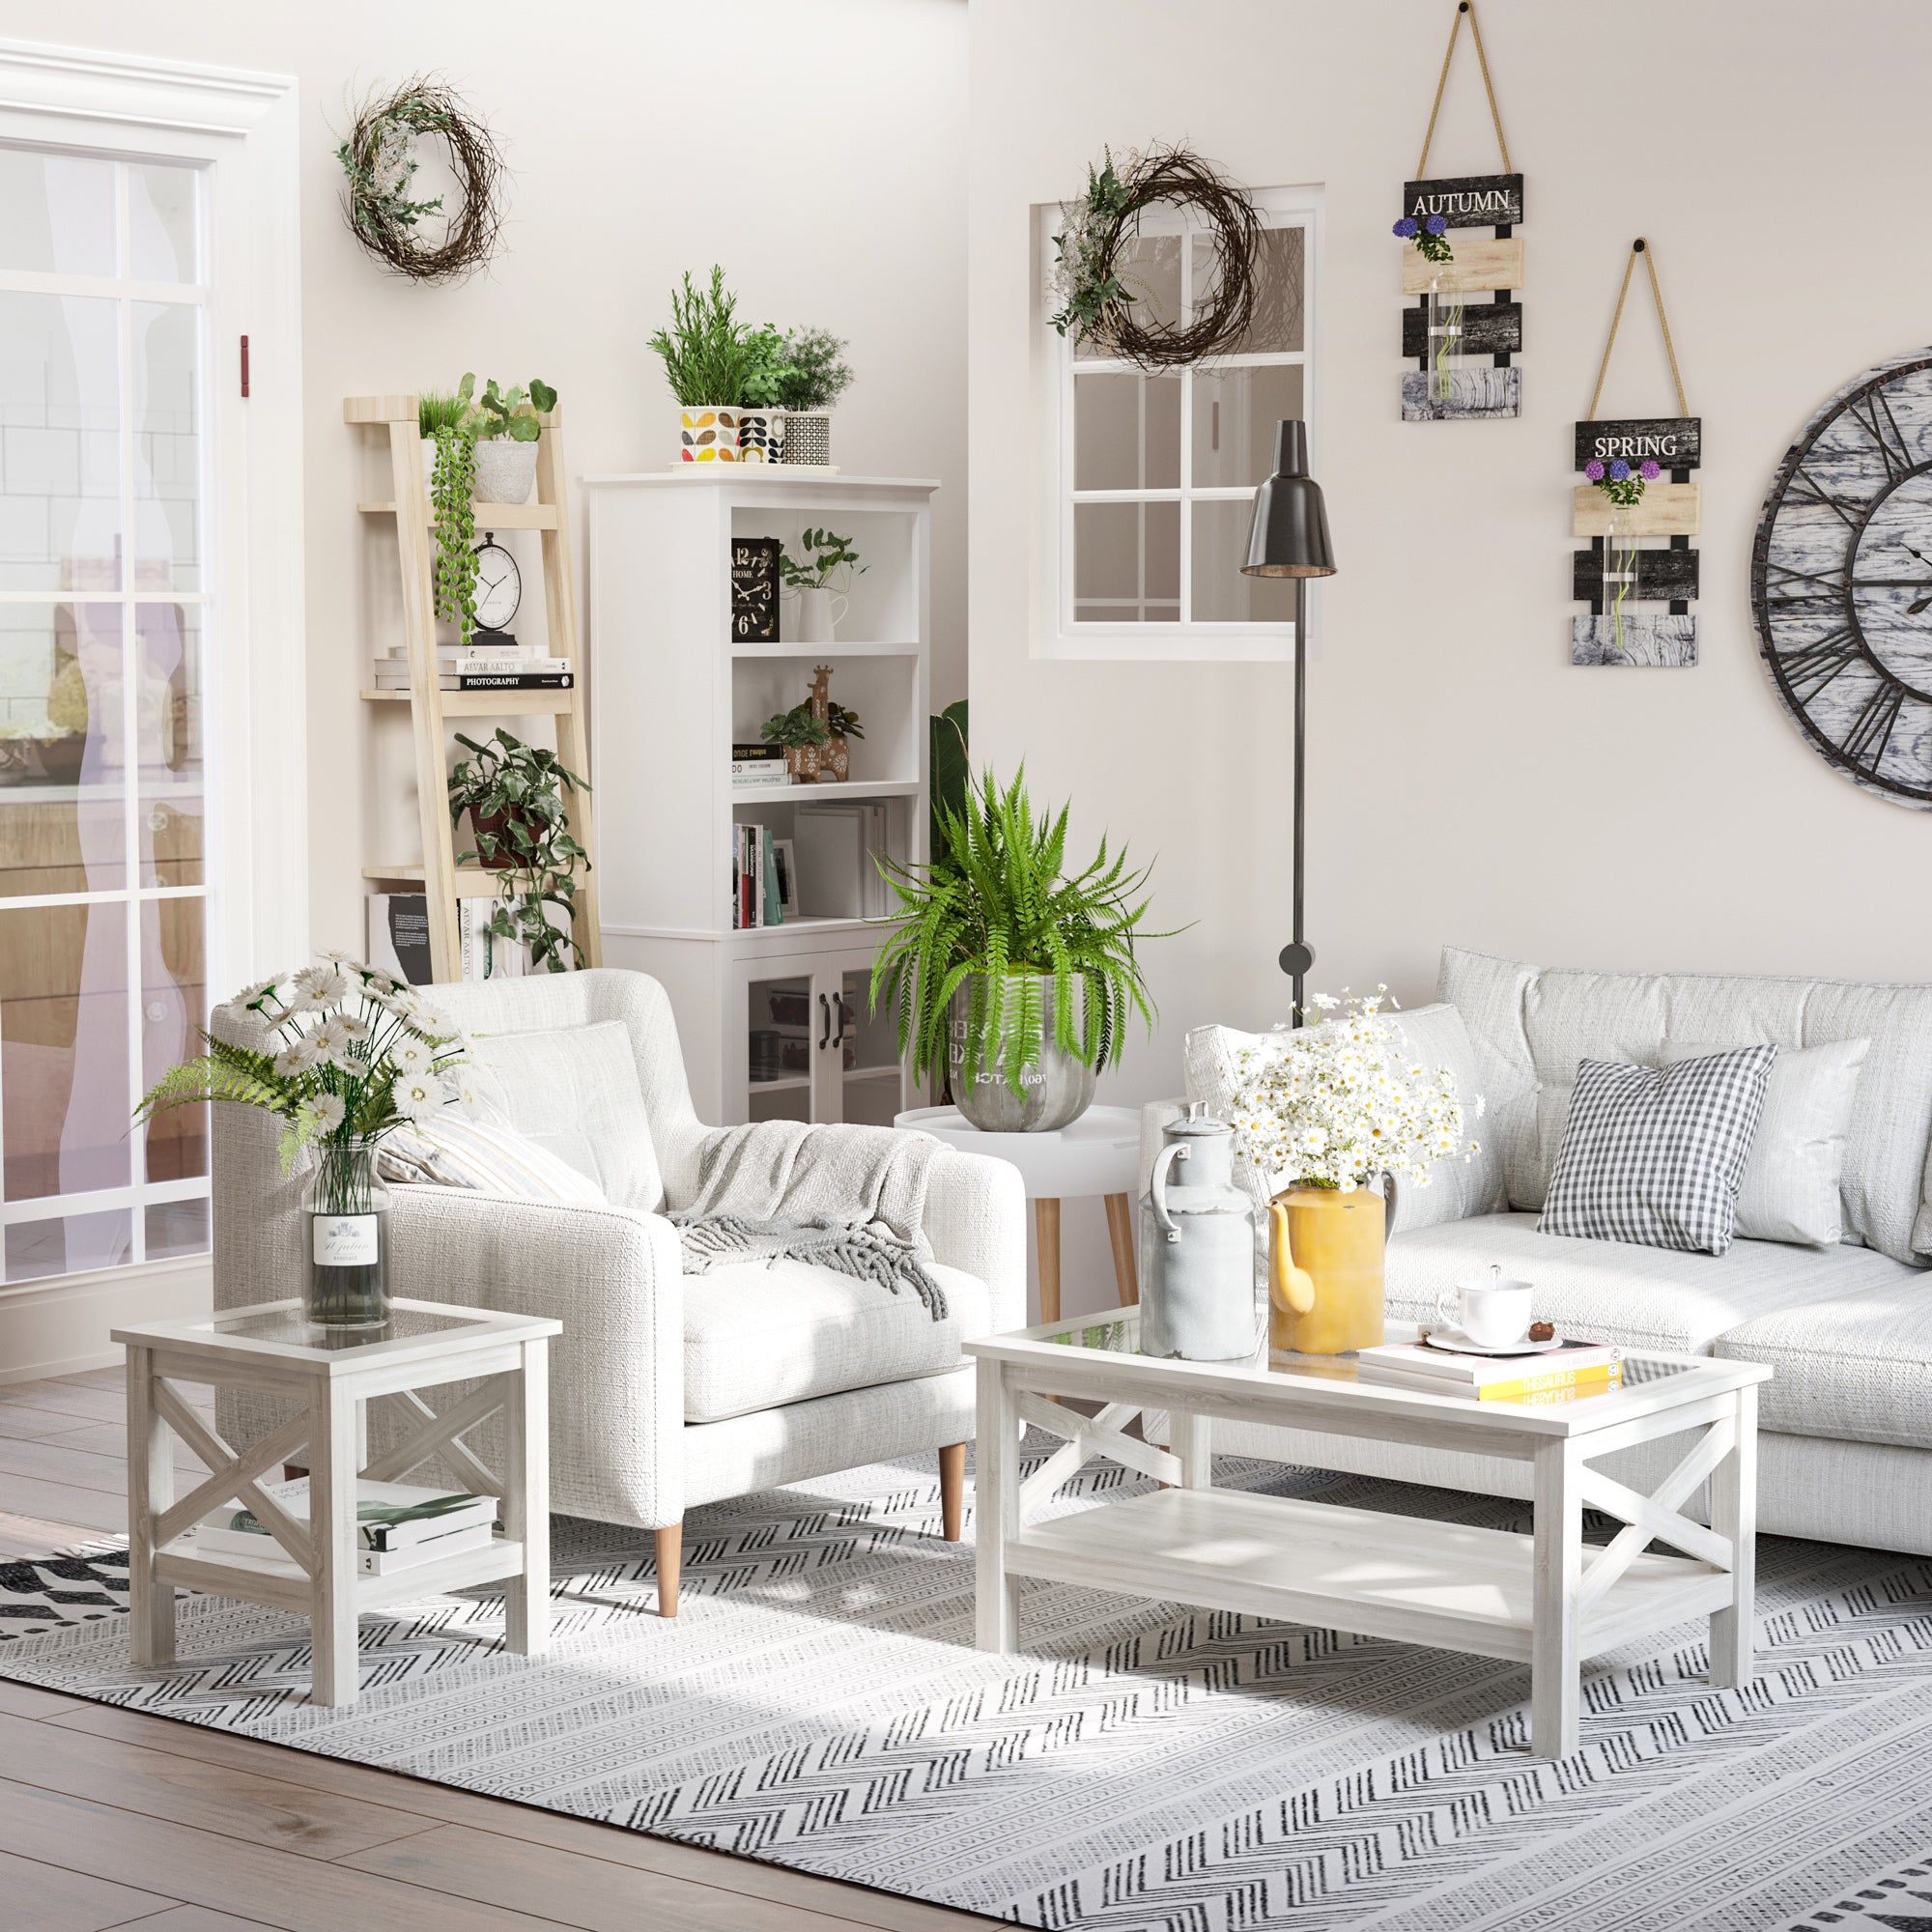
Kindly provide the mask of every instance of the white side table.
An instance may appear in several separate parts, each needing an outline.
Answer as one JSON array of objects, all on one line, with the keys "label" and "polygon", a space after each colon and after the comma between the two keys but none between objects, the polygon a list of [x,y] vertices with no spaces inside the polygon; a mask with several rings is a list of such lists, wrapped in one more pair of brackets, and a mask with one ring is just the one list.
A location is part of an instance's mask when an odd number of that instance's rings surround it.
[{"label": "white side table", "polygon": [[924,1131],[963,1151],[1009,1160],[1022,1174],[1026,1196],[1034,1205],[1038,1259],[1041,1321],[1061,1320],[1060,1208],[1062,1198],[1100,1195],[1104,1202],[1120,1303],[1122,1307],[1138,1303],[1133,1194],[1138,1182],[1140,1119],[1135,1109],[1094,1105],[1064,1130],[1030,1133],[991,1133],[973,1128],[956,1107],[914,1109],[895,1116],[895,1126]]},{"label": "white side table", "polygon": [[[554,1320],[398,1299],[385,1328],[334,1335],[305,1322],[296,1300],[227,1311],[211,1320],[136,1325],[112,1331],[128,1350],[130,1661],[137,1669],[173,1662],[176,1586],[302,1611],[312,1618],[312,1703],[347,1706],[357,1699],[357,1613],[406,1598],[505,1580],[506,1645],[514,1653],[541,1654],[549,1641],[548,1340],[563,1331]],[[358,1576],[355,1510],[357,1480],[395,1481],[433,1458],[456,1465],[476,1493],[499,1496],[503,1532],[484,1547],[378,1576]],[[303,1406],[292,1421],[242,1453],[221,1439],[172,1386],[181,1380],[293,1397]],[[198,1550],[188,1532],[210,1513],[238,1496],[256,1514],[279,1548],[260,1556]],[[265,1494],[258,1484],[306,1446],[311,1515],[305,1526]],[[400,1446],[367,1459],[365,1404],[381,1400],[396,1404],[414,1427]],[[460,1437],[500,1410],[505,1447],[501,1471],[492,1471]],[[175,1501],[170,1428],[212,1472],[185,1496]],[[483,1386],[435,1412],[413,1391],[477,1378]]]}]

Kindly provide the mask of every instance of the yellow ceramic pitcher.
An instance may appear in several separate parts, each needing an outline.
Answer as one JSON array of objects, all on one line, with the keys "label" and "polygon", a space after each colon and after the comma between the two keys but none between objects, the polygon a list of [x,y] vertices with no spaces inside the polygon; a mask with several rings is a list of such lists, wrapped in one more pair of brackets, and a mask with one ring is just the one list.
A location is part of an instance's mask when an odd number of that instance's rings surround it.
[{"label": "yellow ceramic pitcher", "polygon": [[1269,1204],[1270,1258],[1270,1347],[1311,1354],[1337,1354],[1381,1344],[1384,1338],[1384,1265],[1386,1205],[1382,1197],[1362,1186],[1347,1193],[1331,1188],[1293,1186],[1276,1195]]}]

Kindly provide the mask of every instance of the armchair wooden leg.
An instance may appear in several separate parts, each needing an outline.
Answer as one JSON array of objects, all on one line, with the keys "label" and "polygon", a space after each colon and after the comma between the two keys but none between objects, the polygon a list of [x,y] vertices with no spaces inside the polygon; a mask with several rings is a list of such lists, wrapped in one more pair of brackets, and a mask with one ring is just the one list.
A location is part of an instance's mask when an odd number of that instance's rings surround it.
[{"label": "armchair wooden leg", "polygon": [[943,1535],[945,1540],[956,1543],[962,1539],[963,1490],[966,1445],[961,1442],[941,1447],[938,1453],[941,1492]]},{"label": "armchair wooden leg", "polygon": [[656,1567],[658,1579],[661,1616],[673,1618],[677,1612],[682,1542],[682,1520],[677,1523],[654,1530]]}]

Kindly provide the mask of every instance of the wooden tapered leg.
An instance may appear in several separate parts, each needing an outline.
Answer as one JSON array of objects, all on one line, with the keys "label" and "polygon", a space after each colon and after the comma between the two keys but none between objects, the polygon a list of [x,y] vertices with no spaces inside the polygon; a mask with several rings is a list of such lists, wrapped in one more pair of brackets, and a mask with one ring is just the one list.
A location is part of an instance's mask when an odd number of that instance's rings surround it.
[{"label": "wooden tapered leg", "polygon": [[682,1520],[674,1524],[655,1530],[654,1537],[661,1617],[674,1617],[677,1613],[682,1540]]},{"label": "wooden tapered leg", "polygon": [[962,1442],[940,1447],[938,1451],[941,1492],[943,1538],[951,1543],[962,1540],[963,1492],[966,1445]]},{"label": "wooden tapered leg", "polygon": [[1042,1323],[1055,1323],[1061,1320],[1061,1251],[1060,1246],[1061,1204],[1058,1198],[1040,1198],[1034,1202],[1036,1227],[1039,1294],[1039,1316]]},{"label": "wooden tapered leg", "polygon": [[1138,1303],[1134,1208],[1131,1199],[1126,1193],[1106,1195],[1104,1203],[1120,1305],[1125,1307]]}]

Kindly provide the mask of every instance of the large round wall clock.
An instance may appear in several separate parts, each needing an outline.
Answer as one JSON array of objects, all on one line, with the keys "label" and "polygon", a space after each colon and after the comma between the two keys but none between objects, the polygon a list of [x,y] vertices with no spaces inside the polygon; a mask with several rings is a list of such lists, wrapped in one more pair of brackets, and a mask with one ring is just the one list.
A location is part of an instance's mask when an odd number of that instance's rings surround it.
[{"label": "large round wall clock", "polygon": [[1932,350],[1925,349],[1867,372],[1825,403],[1782,461],[1768,496],[1753,547],[1751,590],[1761,653],[1793,721],[1824,758],[1852,781],[1900,804],[1932,810]]}]

